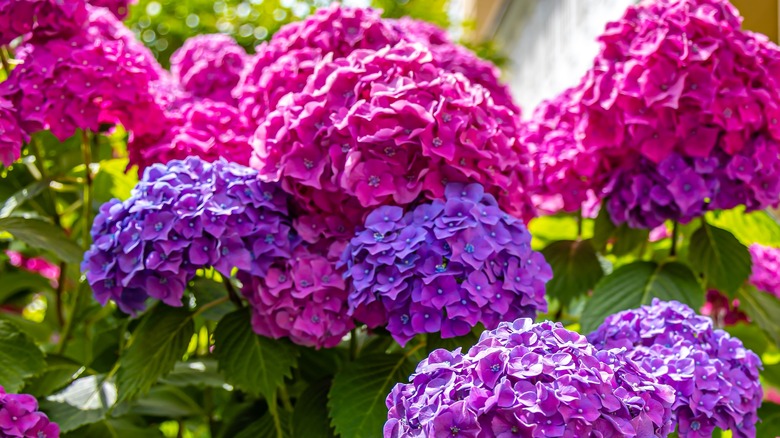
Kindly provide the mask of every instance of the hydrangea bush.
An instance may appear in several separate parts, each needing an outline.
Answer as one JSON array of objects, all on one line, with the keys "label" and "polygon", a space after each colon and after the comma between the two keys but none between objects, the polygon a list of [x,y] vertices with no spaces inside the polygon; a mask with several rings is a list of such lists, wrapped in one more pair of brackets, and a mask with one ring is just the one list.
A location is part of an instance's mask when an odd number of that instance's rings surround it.
[{"label": "hydrangea bush", "polygon": [[[304,17],[306,9],[282,2],[276,14],[292,11],[301,16],[249,51],[245,26],[230,30],[231,19],[251,20],[260,4],[208,4],[221,18],[215,23],[192,24],[213,17],[179,16],[188,29],[224,28],[225,34],[196,35],[175,47],[160,47],[171,20],[149,19],[182,6],[145,1],[130,11],[137,35],[122,23],[133,3],[126,0],[0,0],[0,437],[245,437],[522,437],[710,436],[761,437],[778,435],[780,303],[777,284],[780,225],[765,207],[777,204],[777,48],[764,37],[745,30],[736,10],[724,0],[648,0],[631,7],[600,36],[601,51],[578,85],[522,113],[495,67],[453,40],[443,28],[411,18],[385,18],[380,10],[332,4]],[[403,7],[429,9],[441,3],[411,0]]]}]

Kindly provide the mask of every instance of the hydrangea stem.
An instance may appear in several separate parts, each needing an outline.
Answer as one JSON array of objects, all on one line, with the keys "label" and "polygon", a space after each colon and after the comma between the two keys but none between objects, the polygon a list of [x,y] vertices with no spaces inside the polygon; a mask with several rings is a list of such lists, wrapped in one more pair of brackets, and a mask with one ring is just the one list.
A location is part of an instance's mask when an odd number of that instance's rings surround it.
[{"label": "hydrangea stem", "polygon": [[83,246],[85,251],[89,250],[90,244],[91,215],[92,199],[92,185],[93,181],[90,166],[92,162],[92,146],[89,140],[89,132],[86,130],[82,130],[82,146],[85,168],[85,177],[83,197],[83,238]]},{"label": "hydrangea stem", "polygon": [[350,360],[354,361],[357,357],[358,353],[357,329],[352,329],[350,333],[349,352],[350,350]]},{"label": "hydrangea stem", "polygon": [[239,308],[243,307],[243,304],[232,283],[229,277],[223,276],[223,282],[225,286],[228,293],[229,299]]},{"label": "hydrangea stem", "polygon": [[669,252],[670,257],[675,257],[676,255],[678,236],[679,231],[678,229],[679,225],[677,221],[673,221],[671,240],[670,254]]},{"label": "hydrangea stem", "polygon": [[577,223],[577,240],[581,240],[583,233],[583,218],[582,209],[581,209],[577,211],[577,217],[576,215]]},{"label": "hydrangea stem", "polygon": [[0,61],[2,61],[2,66],[7,75],[10,75],[11,69],[10,71],[10,66],[8,52],[6,47],[1,45],[0,50]]}]

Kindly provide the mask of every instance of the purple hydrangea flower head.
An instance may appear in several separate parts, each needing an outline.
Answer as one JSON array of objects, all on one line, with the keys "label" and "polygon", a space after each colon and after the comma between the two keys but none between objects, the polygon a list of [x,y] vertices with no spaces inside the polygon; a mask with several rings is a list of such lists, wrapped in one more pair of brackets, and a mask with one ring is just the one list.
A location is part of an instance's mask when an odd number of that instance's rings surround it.
[{"label": "purple hydrangea flower head", "polygon": [[10,438],[24,438],[28,437],[43,438],[60,438],[60,429],[58,425],[50,421],[46,414],[38,410],[38,402],[32,395],[24,394],[9,394],[0,385],[0,436]]},{"label": "purple hydrangea flower head", "polygon": [[697,315],[690,307],[675,301],[665,302],[654,299],[651,305],[618,313],[609,317],[588,339],[599,349],[625,348],[627,357],[640,364],[643,369],[658,378],[660,382],[672,386],[676,392],[673,406],[674,422],[678,425],[680,437],[709,437],[715,428],[732,431],[735,437],[754,437],[757,414],[762,398],[762,389],[759,381],[760,359],[756,354],[744,347],[741,341],[722,330],[714,330],[711,318]]},{"label": "purple hydrangea flower head", "polygon": [[[725,0],[664,0],[643,2],[629,8],[621,19],[608,24],[600,39],[601,50],[592,67],[579,84],[537,112],[529,127],[536,165],[544,183],[553,181],[552,194],[558,193],[558,186],[585,187],[605,201],[613,221],[639,228],[652,228],[669,219],[686,222],[708,210],[729,209],[744,204],[749,211],[777,204],[780,197],[780,123],[780,94],[777,83],[780,60],[780,50],[765,37],[741,30],[741,20],[735,8]],[[567,211],[578,209],[576,196],[560,206]],[[543,186],[540,194],[548,194]]]},{"label": "purple hydrangea flower head", "polygon": [[232,89],[237,85],[247,57],[245,50],[230,36],[219,34],[211,35],[200,35],[190,38],[171,56],[171,71],[174,77],[181,85],[184,90],[199,98],[206,98],[222,101],[232,101]]},{"label": "purple hydrangea flower head", "polygon": [[530,250],[531,237],[522,222],[501,210],[493,196],[485,193],[482,185],[450,183],[445,190],[444,199],[420,205],[405,214],[400,206],[383,206],[372,211],[366,219],[365,228],[352,239],[342,258],[351,287],[349,298],[350,313],[370,327],[385,326],[399,343],[404,344],[416,334],[440,332],[443,338],[462,336],[479,322],[492,329],[501,321],[524,317],[535,317],[538,311],[546,311],[547,305],[544,295],[545,284],[552,276],[551,269],[541,254]]},{"label": "purple hydrangea flower head", "polygon": [[579,436],[666,437],[671,431],[671,407],[674,397],[672,388],[659,383],[652,375],[627,358],[622,350],[599,351],[581,335],[566,329],[559,323],[543,322],[535,325],[531,319],[521,318],[511,322],[502,322],[493,331],[485,331],[477,344],[464,354],[458,349],[452,352],[441,349],[435,350],[419,364],[409,383],[396,385],[385,401],[389,411],[383,434],[387,438],[446,436],[483,437],[570,437]]},{"label": "purple hydrangea flower head", "polygon": [[515,113],[495,103],[482,87],[473,85],[460,74],[451,74],[437,67],[429,50],[422,45],[402,43],[376,51],[358,50],[344,58],[319,64],[301,92],[287,96],[285,103],[269,114],[256,132],[253,140],[254,154],[250,162],[267,179],[281,182],[283,188],[292,194],[305,213],[316,215],[338,215],[343,209],[354,210],[352,229],[374,207],[385,204],[408,205],[420,199],[442,197],[447,182],[478,182],[497,198],[503,209],[520,217],[531,218],[534,209],[524,188],[531,184],[529,157],[524,146],[517,141],[518,122]]},{"label": "purple hydrangea flower head", "polygon": [[322,242],[317,245],[303,243],[296,246],[290,258],[278,259],[263,277],[240,272],[239,277],[245,287],[241,290],[252,307],[252,327],[257,334],[273,338],[287,337],[296,344],[318,348],[330,348],[336,346],[355,325],[347,313],[347,292],[342,274],[335,266],[343,244],[336,242],[329,244]]},{"label": "purple hydrangea flower head", "polygon": [[752,273],[749,282],[759,290],[766,292],[780,298],[780,279],[777,274],[780,270],[780,249],[756,244],[754,244],[749,247],[752,259]]},{"label": "purple hydrangea flower head", "polygon": [[185,94],[183,99],[162,111],[165,116],[164,124],[168,129],[146,132],[134,132],[128,144],[130,164],[139,166],[140,171],[156,163],[166,163],[175,159],[183,159],[189,156],[196,156],[210,162],[223,158],[240,165],[248,165],[252,149],[249,143],[252,132],[245,119],[234,106],[223,102],[206,99],[197,99]]},{"label": "purple hydrangea flower head", "polygon": [[116,17],[106,9],[87,6],[89,16],[85,25],[72,35],[49,39],[31,39],[20,46],[16,54],[23,63],[12,70],[7,80],[0,84],[0,96],[11,102],[16,109],[24,131],[30,134],[47,129],[62,141],[79,129],[97,130],[102,123],[120,123],[131,127],[138,111],[148,112],[144,104],[152,101],[149,83],[161,76],[161,69],[152,55]]},{"label": "purple hydrangea flower head", "polygon": [[93,245],[86,254],[82,267],[98,301],[102,304],[113,299],[122,311],[130,314],[144,309],[147,298],[158,299],[171,306],[182,306],[181,298],[187,283],[199,268],[212,267],[228,277],[235,268],[263,277],[277,257],[289,257],[291,253],[290,227],[287,222],[286,195],[273,185],[260,182],[254,170],[221,159],[212,164],[193,156],[184,160],[173,160],[166,165],[158,164],[147,168],[142,179],[133,190],[130,199],[122,202],[116,199],[102,206],[92,228]]}]

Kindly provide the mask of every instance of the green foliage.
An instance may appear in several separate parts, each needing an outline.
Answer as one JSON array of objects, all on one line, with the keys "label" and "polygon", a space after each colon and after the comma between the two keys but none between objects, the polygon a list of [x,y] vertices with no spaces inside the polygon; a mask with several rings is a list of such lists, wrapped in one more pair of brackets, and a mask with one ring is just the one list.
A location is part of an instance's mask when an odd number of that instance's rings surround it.
[{"label": "green foliage", "polygon": [[541,251],[552,268],[554,276],[547,285],[547,291],[548,295],[559,300],[567,307],[573,299],[590,291],[604,275],[601,264],[589,238],[588,240],[565,240],[553,242]]},{"label": "green foliage", "polygon": [[746,286],[738,290],[736,297],[740,300],[740,308],[747,314],[749,318],[766,332],[775,343],[776,345],[780,345],[780,300],[773,296],[762,291],[758,291],[755,287],[750,286]]},{"label": "green foliage", "polygon": [[620,311],[634,308],[651,303],[653,298],[659,298],[663,300],[676,300],[689,305],[696,310],[703,304],[703,291],[691,270],[684,264],[677,262],[672,262],[660,264],[654,262],[638,261],[621,267],[602,279],[596,286],[592,298],[587,301],[580,321],[582,332],[587,334],[596,329],[604,320],[608,316]]},{"label": "green foliage", "polygon": [[691,237],[689,252],[690,263],[693,268],[704,275],[707,282],[719,289],[732,294],[749,278],[751,270],[751,257],[747,248],[736,239],[732,233],[704,222],[701,226]]},{"label": "green foliage", "polygon": [[410,361],[407,354],[395,353],[363,356],[343,368],[335,377],[329,396],[332,423],[337,433],[343,438],[371,438],[381,436],[381,431],[387,415],[385,400],[393,386],[398,382],[405,382],[416,365]]},{"label": "green foliage", "polygon": [[292,416],[292,423],[293,427],[292,438],[331,438],[335,437],[334,432],[329,419],[327,406],[330,381],[323,381],[314,384],[305,389],[299,398],[295,406]]},{"label": "green foliage", "polygon": [[9,233],[18,239],[37,249],[50,251],[63,261],[70,263],[80,263],[82,256],[82,251],[80,247],[67,237],[60,228],[52,224],[42,220],[34,218],[18,217],[7,217],[5,218],[0,218],[0,230]]},{"label": "green foliage", "polygon": [[0,321],[0,384],[9,392],[16,392],[22,388],[25,379],[32,377],[43,371],[46,365],[43,354],[30,337],[8,322]]}]

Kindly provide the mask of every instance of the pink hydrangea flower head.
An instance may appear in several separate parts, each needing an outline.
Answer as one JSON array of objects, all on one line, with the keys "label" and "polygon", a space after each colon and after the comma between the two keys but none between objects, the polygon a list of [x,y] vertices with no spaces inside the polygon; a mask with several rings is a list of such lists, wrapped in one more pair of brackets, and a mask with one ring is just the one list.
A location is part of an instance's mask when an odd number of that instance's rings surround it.
[{"label": "pink hydrangea flower head", "polygon": [[17,118],[17,112],[12,103],[4,98],[0,96],[0,162],[5,166],[9,166],[20,157],[23,144],[28,138],[27,134],[21,129],[19,120]]},{"label": "pink hydrangea flower head", "polygon": [[149,82],[159,77],[160,68],[149,51],[136,40],[133,34],[118,21],[107,9],[88,6],[89,16],[88,25],[78,33],[71,36],[42,41],[30,40],[17,49],[17,55],[23,63],[12,70],[8,79],[0,84],[0,95],[12,103],[18,114],[23,130],[30,134],[47,128],[62,141],[79,129],[97,130],[101,123],[124,123],[136,111],[143,108],[143,103],[152,100],[149,90]]},{"label": "pink hydrangea flower head", "polygon": [[588,336],[588,340],[599,349],[606,350],[624,348],[628,358],[635,361],[661,382],[674,388],[673,419],[681,438],[695,438],[711,436],[715,428],[732,431],[734,436],[740,438],[755,438],[755,425],[758,420],[757,411],[762,401],[762,388],[758,377],[762,362],[757,355],[744,347],[740,340],[719,329],[714,329],[710,318],[697,315],[694,310],[676,301],[664,302],[654,298],[651,305],[625,311],[609,316],[599,328]]},{"label": "pink hydrangea flower head", "polygon": [[716,327],[727,327],[742,322],[749,322],[747,315],[742,312],[739,308],[739,300],[735,299],[732,300],[718,290],[708,290],[705,303],[701,308],[700,313],[711,318]]},{"label": "pink hydrangea flower head", "polygon": [[18,37],[33,33],[35,38],[44,39],[60,36],[66,36],[78,33],[87,21],[88,14],[85,0],[7,0],[0,3],[0,45],[6,45]]},{"label": "pink hydrangea flower head", "polygon": [[296,344],[318,348],[332,348],[339,344],[342,339],[354,326],[352,319],[348,316],[347,293],[342,273],[335,267],[339,256],[330,247],[341,248],[341,243],[315,245],[301,244],[296,247],[290,258],[280,259],[272,265],[267,274],[261,277],[240,273],[239,278],[245,286],[242,291],[252,307],[252,326],[255,332],[261,335],[273,338],[287,337]]},{"label": "pink hydrangea flower head", "polygon": [[777,273],[780,272],[780,249],[756,244],[752,244],[749,248],[752,258],[752,273],[749,282],[758,289],[765,292],[780,298],[780,278]]},{"label": "pink hydrangea flower head", "polygon": [[119,18],[122,19],[126,18],[129,12],[130,6],[131,5],[137,2],[137,0],[87,0],[92,5],[98,7],[104,7],[108,9],[115,15]]},{"label": "pink hydrangea flower head", "polygon": [[171,57],[171,71],[174,77],[181,85],[184,90],[197,97],[223,101],[232,101],[232,91],[238,83],[247,58],[245,51],[231,36],[220,34],[198,35],[187,40]]},{"label": "pink hydrangea flower head", "polygon": [[443,198],[421,205],[406,213],[399,206],[382,206],[371,212],[366,219],[365,227],[352,238],[342,257],[350,287],[349,304],[350,314],[370,327],[385,326],[399,343],[404,344],[417,334],[440,332],[443,339],[465,335],[479,322],[488,328],[495,328],[499,322],[522,317],[533,317],[546,310],[545,285],[552,276],[552,271],[541,254],[530,250],[531,236],[521,221],[503,212],[492,195],[486,194],[479,184],[449,183]]},{"label": "pink hydrangea flower head", "polygon": [[32,272],[40,274],[43,277],[51,281],[52,285],[56,287],[57,282],[59,278],[60,272],[59,266],[42,257],[29,257],[19,252],[15,251],[7,250],[6,254],[9,258],[9,262],[12,266]]},{"label": "pink hydrangea flower head", "polygon": [[463,436],[476,437],[665,437],[672,431],[671,408],[674,397],[672,388],[663,384],[631,360],[621,350],[599,351],[581,335],[549,321],[534,324],[532,319],[523,318],[510,322],[501,322],[495,330],[483,332],[478,343],[465,352],[436,349],[419,364],[407,383],[398,383],[387,397],[388,417],[384,427],[384,438]]},{"label": "pink hydrangea flower head", "polygon": [[166,163],[175,159],[183,159],[189,156],[196,156],[210,162],[223,158],[242,165],[247,165],[252,150],[249,141],[252,133],[245,120],[234,106],[219,101],[185,98],[180,104],[176,103],[171,105],[164,111],[167,130],[163,130],[161,134],[138,135],[135,131],[128,145],[131,164],[138,165],[141,171],[154,163]]},{"label": "pink hydrangea flower head", "polygon": [[46,414],[38,410],[38,401],[30,394],[10,394],[0,385],[0,436],[12,438],[13,437],[60,438],[60,429],[58,425],[50,421]]},{"label": "pink hydrangea flower head", "polygon": [[279,107],[268,115],[256,132],[253,140],[254,152],[251,163],[267,179],[281,181],[283,188],[293,195],[301,206],[313,214],[336,214],[344,207],[364,212],[352,220],[361,221],[372,207],[385,204],[407,205],[421,198],[437,198],[443,195],[448,182],[477,182],[498,199],[500,205],[511,214],[530,219],[534,210],[526,190],[531,182],[528,152],[517,140],[518,122],[515,114],[505,107],[495,104],[484,88],[471,84],[463,75],[445,72],[435,65],[430,51],[420,44],[403,43],[376,51],[357,50],[345,58],[320,63],[302,91],[288,96]]}]

